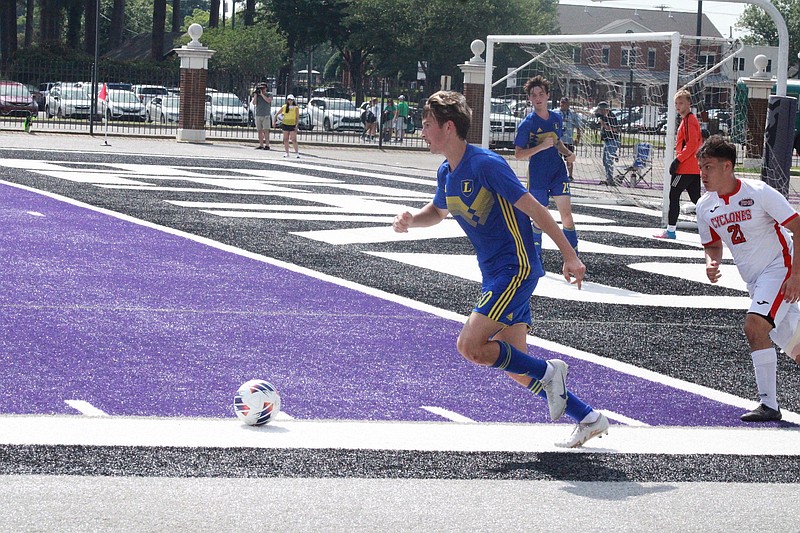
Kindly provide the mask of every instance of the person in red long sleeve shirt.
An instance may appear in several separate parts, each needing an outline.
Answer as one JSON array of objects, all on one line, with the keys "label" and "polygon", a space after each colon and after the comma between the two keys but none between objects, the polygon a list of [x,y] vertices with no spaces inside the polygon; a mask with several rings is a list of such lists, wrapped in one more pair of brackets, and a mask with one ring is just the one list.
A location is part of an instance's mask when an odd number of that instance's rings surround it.
[{"label": "person in red long sleeve shirt", "polygon": [[691,111],[691,94],[682,88],[674,96],[676,108],[681,117],[681,122],[676,136],[675,159],[670,167],[670,173],[672,178],[669,196],[668,222],[667,229],[661,234],[655,235],[655,238],[676,239],[676,231],[677,221],[680,209],[680,198],[684,190],[688,192],[691,201],[696,205],[701,195],[700,169],[696,154],[703,142],[703,138],[699,121]]}]

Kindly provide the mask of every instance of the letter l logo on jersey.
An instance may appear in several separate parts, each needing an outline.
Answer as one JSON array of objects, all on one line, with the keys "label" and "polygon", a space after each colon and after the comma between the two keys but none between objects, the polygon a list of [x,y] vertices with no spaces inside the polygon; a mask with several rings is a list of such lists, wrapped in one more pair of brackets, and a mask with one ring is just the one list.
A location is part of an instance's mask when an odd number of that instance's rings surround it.
[{"label": "letter l logo on jersey", "polygon": [[470,196],[474,191],[474,185],[472,180],[466,180],[461,182],[462,193],[467,196]]}]

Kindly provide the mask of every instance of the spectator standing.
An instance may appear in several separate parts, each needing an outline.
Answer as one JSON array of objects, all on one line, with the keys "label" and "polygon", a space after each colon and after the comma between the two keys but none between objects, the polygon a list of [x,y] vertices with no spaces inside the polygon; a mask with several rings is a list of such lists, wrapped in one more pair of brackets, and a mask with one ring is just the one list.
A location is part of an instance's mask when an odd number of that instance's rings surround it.
[{"label": "spectator standing", "polygon": [[395,142],[402,142],[404,139],[404,135],[409,114],[409,106],[405,99],[404,95],[400,95],[396,106],[395,117]]},{"label": "spectator standing", "polygon": [[616,159],[620,141],[619,134],[620,131],[619,124],[615,116],[611,111],[607,102],[601,101],[598,105],[596,111],[598,117],[603,145],[603,151],[602,156],[605,173],[605,181],[600,183],[607,185],[615,185],[613,170],[613,166]]},{"label": "spectator standing", "polygon": [[679,90],[674,97],[676,109],[681,117],[675,143],[675,158],[670,167],[671,183],[669,195],[668,222],[667,228],[663,233],[655,235],[656,238],[671,239],[676,239],[677,222],[680,210],[680,197],[685,189],[688,193],[691,201],[696,205],[701,195],[700,169],[696,154],[703,142],[703,138],[700,123],[691,110],[691,94],[685,90]]},{"label": "spectator standing", "polygon": [[[579,144],[583,128],[583,123],[581,117],[569,107],[569,97],[563,97],[560,101],[560,109],[558,111],[562,118],[562,133],[560,139],[564,145],[571,153],[575,153],[575,146]],[[566,162],[567,170],[569,181],[573,181],[573,171],[574,161],[570,160],[563,156]]]},{"label": "spectator standing", "polygon": [[294,95],[290,94],[286,98],[286,102],[280,109],[276,115],[276,123],[277,121],[277,115],[282,115],[283,118],[281,126],[283,133],[283,144],[285,152],[284,157],[289,157],[289,145],[291,140],[293,144],[296,158],[300,158],[297,138],[297,133],[296,129],[299,121],[299,108],[295,103]]},{"label": "spectator standing", "polygon": [[[502,371],[531,392],[547,399],[550,417],[555,421],[565,413],[578,422],[570,437],[555,444],[562,447],[579,447],[591,438],[607,433],[609,425],[607,418],[566,388],[567,364],[557,359],[546,360],[528,355],[526,336],[531,319],[530,300],[536,285],[543,272],[539,264],[532,261],[534,254],[531,218],[554,240],[564,258],[562,272],[566,280],[580,287],[585,273],[585,267],[561,232],[551,215],[525,188],[504,159],[488,150],[470,145],[465,139],[471,122],[471,111],[463,94],[442,90],[431,96],[424,107],[422,135],[432,153],[443,155],[446,159],[438,168],[436,189],[433,199],[416,213],[402,212],[395,217],[392,228],[402,234],[412,228],[433,226],[451,215],[461,227],[475,248],[482,276],[482,295],[459,334],[455,347],[470,362]],[[432,365],[436,354],[430,354]]]},{"label": "spectator standing", "polygon": [[696,210],[699,236],[704,248],[707,278],[714,284],[719,280],[724,244],[730,251],[740,275],[746,283],[751,302],[744,321],[744,331],[749,345],[760,402],[757,408],[741,416],[741,420],[748,422],[776,421],[782,418],[777,399],[777,355],[773,342],[796,362],[800,363],[800,310],[797,303],[800,298],[800,262],[797,252],[800,241],[800,216],[779,192],[760,180],[737,178],[734,173],[736,150],[734,145],[715,135],[706,141],[697,153],[702,181],[707,191],[698,202]]},{"label": "spectator standing", "polygon": [[372,98],[366,110],[365,123],[366,128],[364,134],[362,135],[362,139],[367,142],[371,142],[377,133],[377,122],[380,115],[380,108],[377,98]]},{"label": "spectator standing", "polygon": [[270,131],[272,114],[271,110],[272,96],[268,91],[265,85],[259,84],[256,88],[251,100],[251,106],[255,107],[254,115],[255,123],[257,129],[259,145],[255,149],[270,150]]},{"label": "spectator standing", "polygon": [[392,137],[392,127],[394,122],[396,107],[392,98],[391,97],[387,99],[386,105],[383,109],[383,112],[381,116],[381,134],[384,142],[390,142]]},{"label": "spectator standing", "polygon": [[[571,208],[571,193],[569,181],[564,161],[574,162],[575,156],[560,139],[562,135],[562,115],[548,110],[549,96],[549,81],[539,76],[527,80],[525,90],[534,110],[520,124],[514,141],[516,159],[520,160],[529,159],[528,172],[528,188],[531,193],[542,206],[547,207],[552,197],[560,214],[564,237],[577,252],[578,240]],[[536,251],[541,255],[542,230],[533,223]]]}]

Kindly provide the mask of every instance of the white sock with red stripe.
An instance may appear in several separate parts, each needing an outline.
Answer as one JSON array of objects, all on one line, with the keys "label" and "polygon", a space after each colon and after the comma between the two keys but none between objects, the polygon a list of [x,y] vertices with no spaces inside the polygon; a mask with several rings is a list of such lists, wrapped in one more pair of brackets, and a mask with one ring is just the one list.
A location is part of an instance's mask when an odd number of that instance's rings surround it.
[{"label": "white sock with red stripe", "polygon": [[767,348],[769,349],[757,350],[751,353],[755,374],[756,382],[760,398],[760,402],[775,410],[778,410],[776,377],[777,371],[777,354],[774,348]]}]

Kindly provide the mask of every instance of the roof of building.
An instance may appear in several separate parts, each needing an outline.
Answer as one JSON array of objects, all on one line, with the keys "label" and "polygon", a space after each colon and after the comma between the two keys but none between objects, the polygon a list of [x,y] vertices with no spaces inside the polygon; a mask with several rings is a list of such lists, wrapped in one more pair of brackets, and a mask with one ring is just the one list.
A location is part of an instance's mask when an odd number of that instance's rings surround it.
[{"label": "roof of building", "polygon": [[[589,6],[558,4],[558,18],[561,34],[572,35],[602,33],[626,33],[622,28],[641,27],[641,32],[665,32],[676,31],[683,35],[695,36],[697,27],[697,13],[663,10],[653,10],[607,7],[590,5]],[[702,19],[702,35],[710,37],[724,37],[704,13]]]},{"label": "roof of building", "polygon": [[[119,47],[103,54],[103,58],[118,61],[125,61],[146,60],[151,58],[152,36],[152,32],[146,32],[135,36],[124,43]],[[162,57],[166,57],[171,54],[175,46],[176,39],[186,34],[183,32],[165,32],[162,50]]]}]

